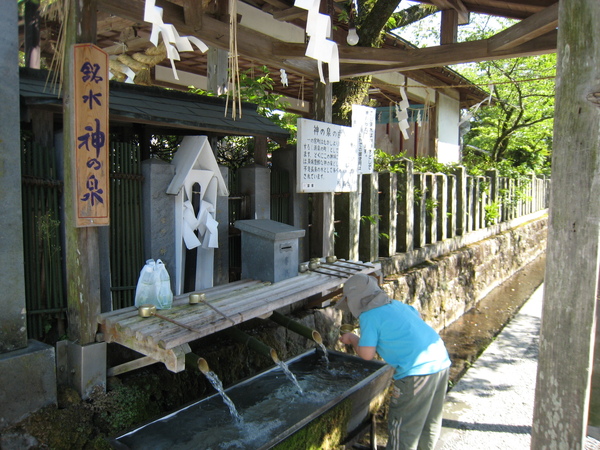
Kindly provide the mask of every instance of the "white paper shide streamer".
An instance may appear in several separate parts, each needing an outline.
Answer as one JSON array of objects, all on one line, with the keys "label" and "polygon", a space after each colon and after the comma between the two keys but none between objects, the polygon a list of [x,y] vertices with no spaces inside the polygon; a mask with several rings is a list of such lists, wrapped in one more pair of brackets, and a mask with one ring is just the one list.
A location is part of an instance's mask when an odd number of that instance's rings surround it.
[{"label": "white paper shide streamer", "polygon": [[205,52],[209,49],[204,42],[193,36],[180,36],[173,24],[167,24],[163,22],[163,9],[155,5],[155,0],[145,0],[144,21],[152,24],[152,28],[150,40],[155,46],[158,46],[159,40],[159,36],[161,35],[166,47],[167,55],[171,63],[174,79],[179,80],[174,61],[180,59],[179,52],[189,51],[193,51],[192,42],[201,52]]},{"label": "white paper shide streamer", "polygon": [[410,127],[408,121],[408,113],[409,103],[405,88],[400,86],[400,94],[402,99],[399,104],[395,104],[396,116],[398,120],[398,125],[401,132],[405,140],[410,139],[407,131]]},{"label": "white paper shide streamer", "polygon": [[322,65],[323,62],[328,63],[329,67],[329,82],[337,82],[340,80],[339,71],[339,56],[337,44],[333,41],[327,38],[331,38],[331,18],[327,15],[319,13],[320,0],[296,0],[294,6],[304,9],[308,11],[306,33],[309,37],[309,42],[306,50],[305,55],[318,61],[318,69],[321,83],[325,83]]}]

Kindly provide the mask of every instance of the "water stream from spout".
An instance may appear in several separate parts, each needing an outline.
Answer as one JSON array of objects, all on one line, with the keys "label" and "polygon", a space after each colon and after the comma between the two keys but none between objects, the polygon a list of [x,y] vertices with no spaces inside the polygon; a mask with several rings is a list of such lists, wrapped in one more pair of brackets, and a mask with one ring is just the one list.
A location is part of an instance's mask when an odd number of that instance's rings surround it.
[{"label": "water stream from spout", "polygon": [[329,360],[327,348],[325,346],[322,342],[317,342],[317,344],[321,350],[322,350],[324,359],[325,359],[326,367],[329,367]]},{"label": "water stream from spout", "polygon": [[289,380],[293,382],[299,392],[300,392],[303,396],[304,392],[297,380],[295,376],[290,370],[287,365],[284,361],[279,360],[277,363],[281,369],[282,369]]},{"label": "water stream from spout", "polygon": [[209,371],[204,373],[214,388],[218,391],[222,398],[225,404],[226,404],[233,419],[238,423],[242,422],[242,417],[238,412],[233,402],[227,395],[224,391],[222,383],[218,376],[212,371]]}]

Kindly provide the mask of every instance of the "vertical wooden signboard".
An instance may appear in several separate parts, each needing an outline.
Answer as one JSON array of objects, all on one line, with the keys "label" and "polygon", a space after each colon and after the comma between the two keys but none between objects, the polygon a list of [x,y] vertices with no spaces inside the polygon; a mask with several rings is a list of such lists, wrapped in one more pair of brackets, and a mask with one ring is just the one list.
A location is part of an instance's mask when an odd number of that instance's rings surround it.
[{"label": "vertical wooden signboard", "polygon": [[356,129],[357,135],[358,167],[359,174],[371,174],[374,170],[375,133],[375,126],[376,122],[375,113],[375,108],[359,105],[352,105],[352,128]]},{"label": "vertical wooden signboard", "polygon": [[75,44],[74,49],[74,101],[76,144],[75,168],[76,178],[76,227],[109,225],[109,187],[108,130],[109,122],[108,55],[99,48],[91,44]]}]

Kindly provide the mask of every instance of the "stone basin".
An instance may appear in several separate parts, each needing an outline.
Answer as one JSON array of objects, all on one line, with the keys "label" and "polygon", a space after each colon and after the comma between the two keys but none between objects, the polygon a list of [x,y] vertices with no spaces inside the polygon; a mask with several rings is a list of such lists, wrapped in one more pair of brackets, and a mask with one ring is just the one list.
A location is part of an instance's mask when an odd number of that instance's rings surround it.
[{"label": "stone basin", "polygon": [[[356,430],[368,419],[371,402],[388,387],[393,371],[391,367],[380,361],[365,361],[355,356],[344,353],[330,351],[328,365],[320,350],[311,350],[285,362],[304,391],[303,395],[278,366],[231,386],[224,391],[233,402],[242,419],[238,422],[232,418],[228,408],[219,394],[213,395],[121,435],[113,440],[113,447],[121,449],[250,449],[254,450],[273,448],[288,441],[304,439],[303,432],[314,437],[318,430],[326,434],[337,434],[342,440]],[[301,449],[304,444],[295,444]]]}]

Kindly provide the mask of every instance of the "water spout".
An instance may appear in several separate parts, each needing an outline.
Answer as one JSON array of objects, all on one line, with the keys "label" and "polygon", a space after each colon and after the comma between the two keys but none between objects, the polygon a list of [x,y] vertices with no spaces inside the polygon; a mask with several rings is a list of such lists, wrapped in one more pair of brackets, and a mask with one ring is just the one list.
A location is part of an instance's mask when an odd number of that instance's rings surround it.
[{"label": "water spout", "polygon": [[275,350],[253,337],[248,335],[235,327],[231,327],[224,330],[227,335],[236,340],[246,345],[250,348],[265,356],[269,357],[277,364],[279,364],[279,358]]},{"label": "water spout", "polygon": [[268,356],[280,367],[281,367],[285,374],[295,385],[302,395],[303,391],[296,378],[291,372],[285,363],[286,362],[280,360],[275,350],[263,343],[241,331],[234,327],[232,327],[225,330],[224,331],[231,337],[245,344],[252,349],[266,356]]},{"label": "water spout", "polygon": [[291,319],[288,317],[275,311],[268,317],[273,321],[287,328],[292,331],[297,333],[313,341],[318,344],[322,344],[323,340],[319,332]]},{"label": "water spout", "polygon": [[208,373],[210,370],[208,363],[205,359],[193,353],[187,353],[185,356],[185,362],[186,366],[199,371],[204,374]]},{"label": "water spout", "polygon": [[326,347],[324,346],[322,337],[319,332],[293,320],[286,316],[275,311],[274,310],[269,318],[273,321],[287,328],[292,331],[297,333],[315,342],[323,353],[328,364],[328,353]]}]

